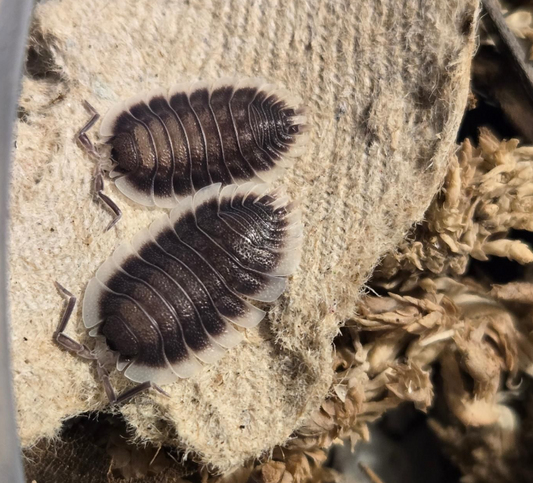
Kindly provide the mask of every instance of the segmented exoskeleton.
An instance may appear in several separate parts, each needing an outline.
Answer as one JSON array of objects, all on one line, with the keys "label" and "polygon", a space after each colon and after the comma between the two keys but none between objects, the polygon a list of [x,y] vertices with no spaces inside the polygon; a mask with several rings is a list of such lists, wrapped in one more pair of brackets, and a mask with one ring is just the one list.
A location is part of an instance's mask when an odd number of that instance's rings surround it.
[{"label": "segmented exoskeleton", "polygon": [[206,363],[213,363],[242,339],[241,333],[236,327],[253,327],[261,321],[266,313],[245,299],[271,302],[277,299],[285,289],[287,276],[293,273],[299,265],[302,239],[301,213],[280,188],[273,191],[268,185],[251,183],[223,186],[218,183],[199,190],[194,196],[186,197],[169,215],[165,215],[137,234],[131,242],[120,245],[89,282],[83,301],[83,320],[93,337],[103,336],[109,348],[118,355],[117,366],[129,379],[146,384],[166,384],[178,379],[192,376]]},{"label": "segmented exoskeleton", "polygon": [[[146,206],[174,207],[183,198],[208,185],[219,182],[225,185],[249,182],[271,182],[302,153],[308,140],[307,119],[301,99],[276,86],[257,79],[222,79],[212,83],[201,82],[178,85],[168,90],[160,89],[140,94],[111,107],[101,122],[100,133],[102,140],[111,146],[111,177],[121,192],[134,201]],[[88,104],[93,116],[89,123],[79,132],[79,140],[91,154],[99,156],[86,134],[99,116]],[[100,197],[120,216],[120,210],[103,192],[103,178],[99,175],[96,190]]]}]

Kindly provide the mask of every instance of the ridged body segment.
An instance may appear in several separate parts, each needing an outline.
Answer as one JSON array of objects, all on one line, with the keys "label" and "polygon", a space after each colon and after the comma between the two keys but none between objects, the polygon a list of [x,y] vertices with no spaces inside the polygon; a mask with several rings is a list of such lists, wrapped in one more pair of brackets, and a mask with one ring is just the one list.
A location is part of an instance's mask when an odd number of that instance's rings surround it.
[{"label": "ridged body segment", "polygon": [[266,314],[246,300],[275,301],[285,289],[287,276],[294,272],[299,264],[302,238],[301,214],[280,190],[273,191],[265,184],[248,183],[223,187],[218,182],[200,190],[193,196],[186,197],[171,213],[158,219],[135,236],[130,243],[123,243],[99,269],[87,288],[83,304],[83,320],[91,335],[105,337],[110,348],[119,353],[119,367],[127,366],[125,376],[137,382],[150,381],[164,385],[180,377],[190,377],[202,367],[201,362],[213,363],[243,338],[235,326],[254,327]]},{"label": "ridged body segment", "polygon": [[259,182],[270,182],[291,164],[291,159],[301,155],[308,139],[307,120],[300,100],[285,90],[255,79],[233,80],[222,80],[212,83],[198,83],[177,85],[169,90],[160,89],[141,94],[112,107],[102,120],[100,134],[106,142],[112,146],[111,156],[116,165],[110,175],[123,193],[136,202],[148,206],[174,207],[183,198],[212,183],[239,184],[250,181]]}]

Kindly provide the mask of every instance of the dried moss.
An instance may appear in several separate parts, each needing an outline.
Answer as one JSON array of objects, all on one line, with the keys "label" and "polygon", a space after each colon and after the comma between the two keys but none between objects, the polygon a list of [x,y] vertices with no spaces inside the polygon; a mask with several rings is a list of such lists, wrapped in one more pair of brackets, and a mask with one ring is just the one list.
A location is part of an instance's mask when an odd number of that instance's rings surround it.
[{"label": "dried moss", "polygon": [[500,141],[486,129],[481,129],[478,148],[474,148],[469,140],[464,141],[451,165],[442,190],[427,212],[423,223],[418,226],[414,233],[401,244],[394,253],[388,254],[374,276],[384,286],[390,287],[410,274],[461,275],[465,273],[470,258],[485,261],[491,256],[506,257],[521,264],[532,263],[533,252],[525,242],[507,238],[511,229],[533,231],[533,146],[518,146],[518,140]]}]

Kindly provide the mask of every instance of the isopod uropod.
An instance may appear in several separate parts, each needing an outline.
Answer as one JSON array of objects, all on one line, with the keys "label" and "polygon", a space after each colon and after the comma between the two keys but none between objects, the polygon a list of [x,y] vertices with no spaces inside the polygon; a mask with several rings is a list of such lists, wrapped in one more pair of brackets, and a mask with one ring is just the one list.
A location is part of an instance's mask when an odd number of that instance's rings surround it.
[{"label": "isopod uropod", "polygon": [[[265,313],[246,299],[268,302],[276,300],[285,289],[286,279],[299,265],[303,232],[301,213],[280,188],[273,190],[267,185],[250,182],[239,185],[212,184],[185,198],[167,215],[162,216],[136,235],[130,243],[122,243],[103,264],[89,283],[83,301],[83,320],[91,336],[103,338],[116,357],[116,366],[131,380],[142,384],[118,398],[109,384],[106,371],[100,363],[98,367],[111,401],[122,400],[151,385],[160,385],[193,375],[206,363],[216,362],[226,350],[236,345],[243,337],[237,327],[253,327],[261,321]],[[74,305],[73,298],[55,334],[58,343],[84,357],[98,360],[93,351],[62,333]]]}]

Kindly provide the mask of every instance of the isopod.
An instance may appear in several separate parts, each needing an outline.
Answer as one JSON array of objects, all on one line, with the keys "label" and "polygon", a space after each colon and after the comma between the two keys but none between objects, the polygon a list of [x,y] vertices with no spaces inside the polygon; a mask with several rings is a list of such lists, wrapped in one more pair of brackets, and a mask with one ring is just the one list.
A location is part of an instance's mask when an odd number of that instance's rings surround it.
[{"label": "isopod", "polygon": [[[102,120],[100,128],[100,137],[111,146],[111,166],[110,177],[121,192],[132,200],[145,206],[174,207],[180,200],[206,186],[216,183],[227,185],[248,182],[271,182],[303,152],[309,136],[305,111],[301,99],[288,91],[257,79],[221,79],[213,83],[201,82],[177,85],[170,89],[158,89],[142,93],[112,106]],[[79,139],[89,152],[97,154],[85,133],[99,117],[94,110],[93,117],[79,133]],[[104,201],[119,215],[118,207],[109,203],[110,199],[105,196]],[[99,179],[98,194],[102,194],[103,184]]]},{"label": "isopod", "polygon": [[[249,182],[241,185],[217,183],[201,189],[181,201],[170,213],[157,219],[147,228],[141,231],[129,242],[119,245],[110,257],[102,264],[88,284],[83,301],[83,321],[91,336],[103,339],[116,360],[116,368],[131,380],[142,384],[127,393],[127,397],[152,385],[158,386],[195,375],[206,364],[215,363],[228,350],[240,342],[243,336],[241,328],[255,327],[266,313],[248,300],[273,302],[284,292],[288,276],[295,272],[300,262],[303,231],[300,211],[281,188],[273,189],[268,185]],[[74,305],[71,298],[67,311],[54,335],[59,344],[85,358],[99,360],[94,352],[63,333]],[[107,371],[98,364],[110,401],[124,400],[124,395],[117,398],[107,379]]]}]

